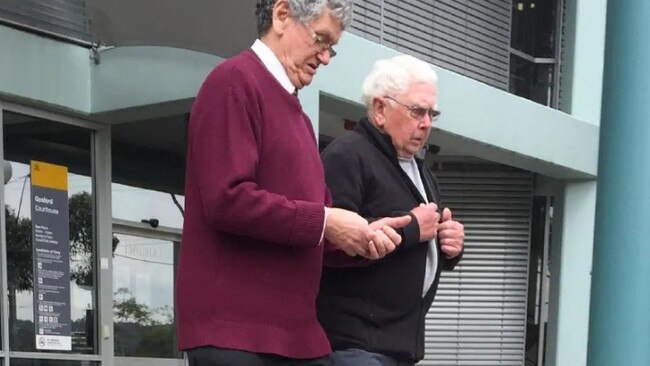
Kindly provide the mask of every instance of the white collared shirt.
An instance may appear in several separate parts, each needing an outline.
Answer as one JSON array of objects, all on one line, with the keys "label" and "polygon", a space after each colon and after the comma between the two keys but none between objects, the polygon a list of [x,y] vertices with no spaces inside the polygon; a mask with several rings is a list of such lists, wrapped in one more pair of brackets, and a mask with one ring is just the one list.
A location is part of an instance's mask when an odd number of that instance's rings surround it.
[{"label": "white collared shirt", "polygon": [[251,47],[253,51],[261,60],[264,65],[267,69],[283,87],[288,93],[293,94],[296,89],[290,80],[281,62],[269,47],[258,38]]}]

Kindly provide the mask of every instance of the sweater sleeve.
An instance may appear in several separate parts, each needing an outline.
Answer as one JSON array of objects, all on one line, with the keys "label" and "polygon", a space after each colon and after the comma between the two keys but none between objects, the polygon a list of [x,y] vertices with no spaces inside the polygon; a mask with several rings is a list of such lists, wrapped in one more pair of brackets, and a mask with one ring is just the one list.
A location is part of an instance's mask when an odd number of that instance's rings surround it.
[{"label": "sweater sleeve", "polygon": [[212,80],[212,84],[204,85],[205,92],[199,93],[192,114],[189,127],[190,143],[188,147],[188,163],[194,166],[195,179],[198,183],[203,214],[206,219],[215,229],[268,242],[287,245],[311,247],[319,244],[324,221],[323,204],[298,200],[291,200],[284,196],[261,188],[256,181],[256,174],[258,169],[261,134],[258,124],[261,119],[260,112],[243,89],[235,85],[220,85],[218,81]]}]

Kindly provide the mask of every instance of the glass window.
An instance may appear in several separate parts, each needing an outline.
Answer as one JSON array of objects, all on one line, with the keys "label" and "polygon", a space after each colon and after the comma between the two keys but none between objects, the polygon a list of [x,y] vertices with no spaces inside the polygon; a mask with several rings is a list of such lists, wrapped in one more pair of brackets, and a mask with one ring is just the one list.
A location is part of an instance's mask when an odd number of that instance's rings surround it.
[{"label": "glass window", "polygon": [[[4,112],[3,119],[4,157],[11,169],[11,176],[5,186],[5,202],[9,303],[10,348],[14,351],[35,351],[45,349],[36,345],[35,315],[38,319],[39,334],[43,335],[52,330],[66,333],[73,353],[95,353],[95,314],[94,258],[95,238],[93,185],[91,175],[91,144],[92,132],[82,128],[12,113]],[[30,166],[33,160],[67,168],[58,178],[51,178],[52,182],[65,181],[65,188],[55,189],[65,197],[61,206],[50,208],[47,197],[39,197],[39,185],[34,189]],[[68,246],[61,249],[58,259],[53,251],[45,254],[35,267],[33,257],[33,239],[42,244],[44,239],[58,245],[58,241],[52,238],[57,232],[70,234],[64,240]],[[37,205],[46,206],[49,213],[68,210],[68,218],[64,214],[55,219],[56,230],[33,222],[34,210],[40,211]],[[23,363],[31,365],[44,365],[48,363]],[[14,362],[41,362],[47,361],[20,361]],[[35,307],[35,294],[39,298]],[[39,291],[34,294],[35,284]]]},{"label": "glass window", "polygon": [[554,71],[555,69],[554,64],[541,64],[531,62],[515,55],[511,55],[510,68],[510,82],[509,91],[514,94],[547,106],[551,106],[553,102],[553,89]]},{"label": "glass window", "polygon": [[139,222],[153,219],[158,225],[176,228],[181,228],[183,222],[182,209],[185,203],[183,198],[186,152],[186,115],[173,115],[165,117],[119,124],[112,126],[112,217],[118,219]]},{"label": "glass window", "polygon": [[153,227],[162,226],[177,228],[182,228],[183,220],[183,216],[180,209],[184,207],[184,196],[180,195],[135,187],[117,183],[112,183],[112,214],[114,218],[123,220],[140,222],[147,219],[149,223],[156,222]]},{"label": "glass window", "polygon": [[15,359],[11,359],[11,365],[14,366],[100,366],[99,362],[91,361],[80,361],[58,360],[44,360],[22,359],[17,359],[13,358]]},{"label": "glass window", "polygon": [[174,358],[179,357],[175,340],[174,307],[175,242],[121,234],[115,234],[118,243],[114,253],[113,265],[114,271],[114,310],[115,356],[137,357]]},{"label": "glass window", "polygon": [[534,57],[547,58],[555,58],[556,33],[557,1],[519,0],[513,1],[511,46],[515,49],[521,51]]},{"label": "glass window", "polygon": [[555,74],[559,69],[557,58],[557,51],[558,43],[557,26],[559,21],[558,6],[562,0],[545,1],[527,0],[519,0],[512,3],[511,47],[509,91],[514,94],[534,101],[547,106],[556,107],[557,99],[555,88],[559,76]]}]

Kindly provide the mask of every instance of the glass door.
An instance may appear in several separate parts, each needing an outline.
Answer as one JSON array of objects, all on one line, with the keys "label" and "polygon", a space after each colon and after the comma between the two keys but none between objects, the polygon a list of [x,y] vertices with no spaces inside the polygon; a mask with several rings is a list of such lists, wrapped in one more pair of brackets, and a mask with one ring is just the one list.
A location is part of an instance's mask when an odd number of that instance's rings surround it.
[{"label": "glass door", "polygon": [[98,333],[98,292],[96,267],[98,242],[97,227],[97,208],[94,153],[97,125],[22,107],[3,109],[0,103],[2,138],[2,161],[5,188],[2,193],[2,251],[3,293],[7,300],[2,308],[2,349],[11,351],[10,355],[5,354],[4,361],[12,365],[85,365],[99,365],[101,360]]},{"label": "glass door", "polygon": [[176,343],[176,328],[174,316],[174,286],[178,251],[181,235],[179,229],[158,226],[154,228],[148,223],[114,220],[113,229],[114,233],[113,242],[114,249],[113,264],[113,300],[115,365],[133,365],[136,357],[139,365],[183,365]]}]

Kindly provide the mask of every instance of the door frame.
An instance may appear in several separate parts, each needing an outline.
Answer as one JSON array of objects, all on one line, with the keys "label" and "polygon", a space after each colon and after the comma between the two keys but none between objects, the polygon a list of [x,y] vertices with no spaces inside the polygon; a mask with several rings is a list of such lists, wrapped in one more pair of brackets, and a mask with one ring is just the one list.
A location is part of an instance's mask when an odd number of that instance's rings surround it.
[{"label": "door frame", "polygon": [[[107,238],[111,239],[110,225],[111,215],[111,147],[110,126],[84,119],[77,116],[53,112],[0,99],[0,162],[4,162],[4,152],[3,139],[4,123],[3,119],[5,111],[38,118],[54,122],[85,128],[92,132],[91,141],[91,175],[95,209],[95,241],[93,250],[95,268],[100,268],[100,259],[105,257],[104,243]],[[9,366],[12,359],[60,360],[65,361],[89,361],[108,366],[112,365],[113,345],[112,339],[104,337],[113,329],[107,329],[107,320],[112,320],[112,302],[102,301],[103,293],[107,291],[112,291],[112,277],[102,270],[95,271],[95,277],[96,289],[94,294],[96,306],[96,313],[94,321],[95,336],[97,349],[95,354],[81,354],[63,353],[10,351],[9,315],[7,263],[6,252],[7,247],[5,229],[5,217],[3,208],[0,212],[0,226],[2,230],[0,237],[0,268],[2,268],[0,276],[0,325],[2,337],[0,356],[4,365]],[[0,206],[4,206],[4,189],[0,194]],[[4,180],[4,171],[0,171],[0,177]]]}]

